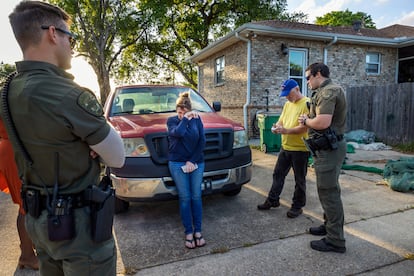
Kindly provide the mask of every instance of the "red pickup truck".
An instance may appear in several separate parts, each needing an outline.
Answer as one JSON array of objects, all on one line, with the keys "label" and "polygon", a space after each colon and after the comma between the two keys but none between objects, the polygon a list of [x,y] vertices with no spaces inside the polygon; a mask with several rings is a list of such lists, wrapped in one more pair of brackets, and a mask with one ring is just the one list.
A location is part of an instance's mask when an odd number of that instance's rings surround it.
[{"label": "red pickup truck", "polygon": [[126,154],[125,165],[121,168],[110,168],[110,174],[117,194],[116,212],[127,211],[130,201],[141,201],[171,199],[177,197],[177,191],[168,169],[168,146],[166,122],[167,118],[176,114],[175,102],[181,92],[189,91],[193,109],[198,110],[205,128],[206,144],[204,152],[205,160],[205,168],[202,188],[203,194],[220,193],[231,196],[236,195],[240,192],[242,185],[250,181],[252,160],[246,132],[242,125],[220,116],[217,112],[222,108],[219,102],[214,102],[212,108],[203,97],[191,88],[182,86],[152,85],[132,85],[118,87],[109,95],[104,108],[106,118],[120,134],[123,140]]}]

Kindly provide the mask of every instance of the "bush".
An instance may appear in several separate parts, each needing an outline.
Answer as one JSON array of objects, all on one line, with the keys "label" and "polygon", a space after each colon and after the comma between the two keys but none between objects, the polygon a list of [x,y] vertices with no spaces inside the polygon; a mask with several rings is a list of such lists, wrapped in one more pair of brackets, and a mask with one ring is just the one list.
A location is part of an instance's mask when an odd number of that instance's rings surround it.
[{"label": "bush", "polygon": [[400,144],[394,145],[392,146],[394,150],[405,153],[414,153],[414,142],[410,142],[412,143],[404,144]]}]

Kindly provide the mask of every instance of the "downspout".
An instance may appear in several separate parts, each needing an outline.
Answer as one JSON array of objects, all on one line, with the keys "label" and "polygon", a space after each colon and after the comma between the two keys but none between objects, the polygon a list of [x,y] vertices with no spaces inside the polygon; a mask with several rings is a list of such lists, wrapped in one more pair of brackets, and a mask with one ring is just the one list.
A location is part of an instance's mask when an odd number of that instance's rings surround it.
[{"label": "downspout", "polygon": [[336,43],[338,39],[337,36],[334,36],[333,40],[325,47],[324,48],[324,62],[327,66],[327,52],[328,48],[329,48],[334,44]]},{"label": "downspout", "polygon": [[243,41],[247,42],[247,85],[246,98],[246,102],[243,106],[243,115],[244,127],[248,134],[249,131],[247,117],[247,108],[250,103],[251,85],[251,76],[250,71],[251,73],[251,40],[245,38],[240,36],[238,32],[235,33],[236,38],[237,38]]},{"label": "downspout", "polygon": [[197,62],[197,90],[198,92],[201,91],[200,88],[200,83],[201,79],[200,74],[200,66]]}]

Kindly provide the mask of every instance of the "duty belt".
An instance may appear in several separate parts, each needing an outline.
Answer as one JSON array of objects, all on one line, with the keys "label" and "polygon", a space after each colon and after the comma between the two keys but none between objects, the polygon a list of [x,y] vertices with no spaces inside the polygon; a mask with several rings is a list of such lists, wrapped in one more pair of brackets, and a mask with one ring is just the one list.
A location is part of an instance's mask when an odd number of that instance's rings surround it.
[{"label": "duty belt", "polygon": [[[335,135],[337,139],[338,142],[343,140],[344,139],[344,135],[342,134],[338,135]],[[311,137],[313,136],[311,136],[308,138],[315,139],[315,136]]]},{"label": "duty belt", "polygon": [[[75,194],[70,194],[60,195],[56,198],[60,199],[71,200],[72,207],[70,207],[74,209],[78,208],[81,208],[85,206],[89,206],[90,202],[84,198],[84,192],[82,192]],[[47,209],[47,207],[49,203],[46,196],[42,195],[41,194],[39,203],[40,205],[40,209],[42,210]]]}]

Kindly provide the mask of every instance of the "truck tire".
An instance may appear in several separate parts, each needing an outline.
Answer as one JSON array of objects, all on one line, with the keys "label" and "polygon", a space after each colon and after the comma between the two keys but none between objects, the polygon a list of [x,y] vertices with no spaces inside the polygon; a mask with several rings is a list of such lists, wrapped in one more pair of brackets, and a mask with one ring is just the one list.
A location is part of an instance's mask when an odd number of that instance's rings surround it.
[{"label": "truck tire", "polygon": [[117,197],[115,197],[115,214],[117,214],[125,212],[129,209],[129,202],[122,200]]},{"label": "truck tire", "polygon": [[239,194],[241,190],[242,187],[238,187],[238,188],[231,190],[223,192],[224,195],[227,196],[235,196]]}]

